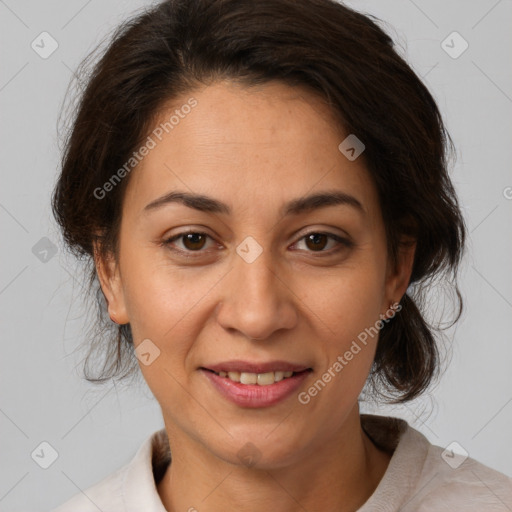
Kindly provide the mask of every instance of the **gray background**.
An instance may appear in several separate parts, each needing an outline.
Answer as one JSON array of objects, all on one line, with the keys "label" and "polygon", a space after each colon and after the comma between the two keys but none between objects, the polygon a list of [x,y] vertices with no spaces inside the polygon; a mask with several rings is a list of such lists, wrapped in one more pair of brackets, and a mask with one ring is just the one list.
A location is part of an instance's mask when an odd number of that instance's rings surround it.
[{"label": "gray background", "polygon": [[[94,483],[130,460],[144,439],[163,425],[159,407],[146,385],[138,388],[110,384],[97,389],[80,377],[83,334],[92,317],[86,317],[81,294],[82,273],[74,260],[62,251],[60,237],[50,211],[50,195],[58,168],[57,121],[70,77],[83,57],[115,26],[135,10],[151,4],[140,0],[114,2],[94,0],[28,1],[0,0],[1,37],[0,103],[2,152],[0,206],[2,241],[0,276],[0,306],[2,325],[0,384],[0,440],[1,446],[0,511],[39,511],[49,509]],[[434,443],[444,447],[456,440],[473,458],[512,476],[512,263],[512,65],[512,1],[351,0],[348,5],[383,19],[415,71],[422,76],[437,100],[458,150],[453,176],[470,232],[468,252],[461,272],[461,285],[467,309],[457,327],[446,332],[454,353],[449,368],[434,392],[404,407],[380,407],[379,413],[403,416]],[[42,31],[48,31],[60,46],[48,59],[42,59],[30,45]],[[44,440],[57,450],[58,458],[48,469],[41,469],[30,455]],[[459,58],[450,57],[440,43],[455,30],[470,44]],[[42,252],[43,236],[56,245],[57,254]],[[460,50],[460,42],[448,40],[454,51]],[[374,408],[365,405],[362,411],[375,412]]]}]

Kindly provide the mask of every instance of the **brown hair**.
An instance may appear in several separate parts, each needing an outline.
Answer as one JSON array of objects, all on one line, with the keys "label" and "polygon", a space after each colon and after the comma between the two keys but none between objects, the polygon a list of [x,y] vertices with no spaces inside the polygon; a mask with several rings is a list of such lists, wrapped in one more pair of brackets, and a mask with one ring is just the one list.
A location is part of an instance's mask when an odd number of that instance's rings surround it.
[{"label": "brown hair", "polygon": [[[100,242],[101,256],[118,255],[118,234],[123,196],[129,175],[100,200],[94,195],[130,157],[147,136],[163,104],[218,79],[234,80],[248,87],[277,80],[294,87],[302,87],[322,97],[348,133],[355,134],[365,145],[364,160],[377,188],[387,236],[390,257],[396,262],[397,251],[405,236],[418,241],[411,279],[415,292],[402,297],[400,312],[382,327],[369,382],[376,393],[397,403],[410,400],[425,390],[439,370],[440,357],[433,326],[425,320],[423,297],[429,283],[439,277],[454,283],[458,301],[458,320],[463,305],[456,284],[456,273],[464,245],[465,228],[447,166],[453,146],[431,93],[396,50],[390,37],[380,28],[375,18],[357,12],[333,0],[166,0],[125,22],[114,33],[105,52],[89,74],[65,141],[61,171],[52,196],[53,211],[70,251],[89,264],[89,288],[97,293],[100,316],[95,324],[92,345],[84,368],[87,380],[97,383],[113,377],[125,378],[137,369],[129,324],[114,327],[105,317],[106,309],[93,262],[93,240]],[[105,357],[98,377],[88,374],[87,363],[97,348]]]}]

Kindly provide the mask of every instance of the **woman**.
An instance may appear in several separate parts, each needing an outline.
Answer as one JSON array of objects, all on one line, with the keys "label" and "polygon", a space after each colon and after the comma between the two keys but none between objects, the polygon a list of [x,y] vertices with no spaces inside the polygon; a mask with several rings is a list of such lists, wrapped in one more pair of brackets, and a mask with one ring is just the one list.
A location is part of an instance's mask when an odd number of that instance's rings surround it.
[{"label": "woman", "polygon": [[335,510],[368,512],[375,510],[505,510],[512,507],[512,479],[472,459],[435,446],[402,419],[360,414],[358,399],[366,383],[372,394],[401,404],[424,393],[439,369],[438,348],[418,299],[428,280],[455,277],[464,246],[465,228],[447,168],[448,137],[433,97],[395,50],[389,37],[369,18],[330,0],[166,0],[120,28],[90,78],[71,130],[53,200],[54,212],[71,249],[91,260],[91,287],[98,286],[117,334],[107,346],[107,360],[98,380],[139,370],[162,408],[165,427],[148,438],[131,462],[56,510],[106,511]]}]

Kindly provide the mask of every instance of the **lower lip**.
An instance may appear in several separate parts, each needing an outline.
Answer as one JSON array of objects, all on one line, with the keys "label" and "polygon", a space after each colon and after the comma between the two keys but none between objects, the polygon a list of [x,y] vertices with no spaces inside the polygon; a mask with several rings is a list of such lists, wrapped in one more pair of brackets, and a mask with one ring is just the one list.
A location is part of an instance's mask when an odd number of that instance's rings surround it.
[{"label": "lower lip", "polygon": [[263,386],[237,383],[226,377],[222,377],[211,371],[201,369],[202,373],[206,376],[216,389],[227,399],[239,406],[253,408],[257,408],[268,407],[283,401],[297,390],[311,372],[307,370],[293,375],[273,384]]}]

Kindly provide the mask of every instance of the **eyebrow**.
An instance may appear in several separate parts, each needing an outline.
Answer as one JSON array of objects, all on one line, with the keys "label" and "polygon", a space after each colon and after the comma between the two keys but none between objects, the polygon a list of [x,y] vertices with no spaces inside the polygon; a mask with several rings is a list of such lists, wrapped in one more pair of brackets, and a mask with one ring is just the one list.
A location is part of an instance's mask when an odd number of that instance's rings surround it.
[{"label": "eyebrow", "polygon": [[[335,205],[344,205],[351,206],[362,214],[365,214],[365,210],[361,202],[353,196],[341,191],[333,190],[329,191],[323,191],[289,201],[282,207],[281,212],[284,216],[293,215],[297,215],[301,213]],[[158,198],[145,206],[143,210],[144,213],[156,210],[168,204],[175,203],[180,203],[190,208],[209,213],[216,213],[230,215],[232,210],[228,205],[216,199],[204,195],[180,191],[173,191]]]}]

